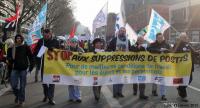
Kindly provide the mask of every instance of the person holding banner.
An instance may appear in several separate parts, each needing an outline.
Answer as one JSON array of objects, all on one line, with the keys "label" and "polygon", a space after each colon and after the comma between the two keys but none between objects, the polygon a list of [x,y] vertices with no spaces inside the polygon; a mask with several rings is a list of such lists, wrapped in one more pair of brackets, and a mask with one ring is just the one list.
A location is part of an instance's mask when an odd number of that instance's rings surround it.
[{"label": "person holding banner", "polygon": [[[67,101],[71,102],[75,101],[79,103],[81,103],[82,102],[81,97],[80,90],[78,86],[72,85],[70,85],[68,86],[69,100]],[[75,36],[69,39],[68,40],[68,48],[67,46],[66,50],[74,52],[79,52],[80,54],[85,52],[84,51],[81,47],[80,48],[78,44],[79,42],[78,38],[79,37]]]},{"label": "person holding banner", "polygon": [[[38,70],[41,70],[41,78],[43,81],[44,67],[44,56],[40,57],[38,57],[38,54],[41,50],[45,50],[45,48],[48,48],[48,51],[52,51],[55,48],[59,48],[59,42],[55,39],[53,39],[51,31],[49,29],[45,29],[43,32],[43,36],[45,36],[39,40],[36,47],[35,51],[35,55],[39,62],[38,62],[40,66],[38,67],[42,68]],[[51,105],[55,105],[55,101],[53,100],[54,96],[54,94],[55,84],[42,84],[43,86],[43,91],[44,95],[43,102],[44,102],[48,101],[46,100],[49,99],[49,104]]]},{"label": "person holding banner", "polygon": [[[25,99],[25,95],[26,79],[27,71],[30,72],[32,71],[34,66],[33,57],[32,53],[29,47],[25,44],[24,43],[24,37],[20,34],[19,34],[15,36],[15,44],[12,49],[13,50],[8,53],[8,59],[9,57],[12,62],[13,66],[11,74],[11,86],[13,90],[13,92],[15,96],[15,104],[16,104],[20,106],[24,106]],[[21,86],[18,88],[19,84]],[[29,66],[29,70],[28,68]]]},{"label": "person holding banner", "polygon": [[[112,39],[108,46],[107,51],[129,51],[131,47],[130,41],[129,41],[127,36],[126,35],[126,29],[123,27],[121,27],[118,32],[116,37]],[[123,84],[114,84],[113,87],[113,97],[116,98],[120,97],[124,97],[124,95],[122,93]]]},{"label": "person holding banner", "polygon": [[[137,40],[136,44],[131,47],[131,51],[136,52],[142,51],[146,51],[147,44],[144,44],[144,40],[145,41],[143,36],[141,36],[137,38]],[[139,86],[139,93],[140,91],[139,98],[142,99],[148,99],[148,96],[145,96],[145,84],[143,83],[138,83],[140,84],[135,83],[134,85],[133,83],[133,95],[137,95],[138,84]]]},{"label": "person holding banner", "polygon": [[[191,52],[192,60],[192,67],[189,81],[189,85],[191,83],[193,78],[192,79],[192,74],[194,71],[194,65],[193,60],[194,62],[194,56],[192,56],[196,53],[199,53],[195,51],[189,43],[189,38],[186,33],[181,33],[178,40],[175,45],[173,50],[175,50],[173,51],[178,53],[183,52]],[[186,90],[187,86],[178,86],[177,91],[178,89],[178,93],[181,98],[182,101],[184,102],[188,102],[187,97],[187,92]]]},{"label": "person holding banner", "polygon": [[[92,43],[94,48],[93,52],[95,53],[99,52],[103,52],[106,51],[102,48],[104,48],[103,44],[104,44],[102,40],[103,39],[97,38],[95,39],[94,39],[93,43]],[[97,85],[98,81],[97,83],[98,77],[94,77],[94,82],[93,91],[95,98],[96,101],[99,101],[101,89],[101,86],[94,86]]]},{"label": "person holding banner", "polygon": [[[154,53],[169,53],[171,49],[170,45],[167,43],[166,42],[163,35],[161,34],[163,33],[157,33],[156,36],[156,40],[155,42],[150,44],[150,45],[147,49],[149,52]],[[165,98],[166,87],[164,85],[160,85],[160,90],[161,100],[167,100],[166,96]],[[152,88],[152,92],[153,96],[158,96],[157,91],[157,85],[155,84],[153,84]],[[156,76],[154,80],[157,80],[157,78]]]}]

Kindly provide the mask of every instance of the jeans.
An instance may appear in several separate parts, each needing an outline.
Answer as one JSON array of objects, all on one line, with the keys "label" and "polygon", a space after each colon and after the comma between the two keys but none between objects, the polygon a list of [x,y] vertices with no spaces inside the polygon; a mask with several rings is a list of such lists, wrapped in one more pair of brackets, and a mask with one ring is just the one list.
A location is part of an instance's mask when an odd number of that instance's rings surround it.
[{"label": "jeans", "polygon": [[[166,86],[164,85],[160,85],[160,95],[162,96],[166,94]],[[157,91],[157,84],[153,84],[152,87],[152,91]]]},{"label": "jeans", "polygon": [[44,96],[50,100],[53,100],[54,94],[55,84],[42,84],[43,86],[43,90]]},{"label": "jeans", "polygon": [[122,93],[123,84],[114,84],[113,87],[113,95],[123,94]]},{"label": "jeans", "polygon": [[78,86],[70,85],[68,86],[69,98],[69,99],[76,100],[81,99],[81,96],[80,91]]},{"label": "jeans", "polygon": [[[24,102],[25,100],[25,92],[26,80],[27,70],[13,70],[11,74],[11,85],[15,96],[17,100],[21,101],[19,102]],[[18,87],[19,84],[19,89]]]}]

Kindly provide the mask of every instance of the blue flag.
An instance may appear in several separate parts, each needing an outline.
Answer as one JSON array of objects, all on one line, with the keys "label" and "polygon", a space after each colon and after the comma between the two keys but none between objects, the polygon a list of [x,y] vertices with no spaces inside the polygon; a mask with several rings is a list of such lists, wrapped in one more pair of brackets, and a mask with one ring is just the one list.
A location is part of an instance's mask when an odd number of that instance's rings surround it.
[{"label": "blue flag", "polygon": [[45,24],[46,20],[47,6],[47,2],[42,8],[40,12],[36,18],[36,19],[30,29],[29,28],[28,37],[26,39],[27,44],[30,45],[37,43],[39,39],[41,39],[43,37],[41,33],[41,29],[44,24]]},{"label": "blue flag", "polygon": [[145,37],[146,40],[150,42],[152,42],[156,40],[156,34],[159,33],[164,33],[164,31],[170,27],[170,24],[161,16],[154,10],[152,8],[151,15],[151,16],[148,28],[147,35]]}]

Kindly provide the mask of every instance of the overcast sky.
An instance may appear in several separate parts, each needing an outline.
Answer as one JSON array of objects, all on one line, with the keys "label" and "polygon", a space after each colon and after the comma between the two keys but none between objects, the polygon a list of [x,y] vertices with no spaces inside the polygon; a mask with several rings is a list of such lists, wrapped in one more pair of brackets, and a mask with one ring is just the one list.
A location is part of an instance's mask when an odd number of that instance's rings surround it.
[{"label": "overcast sky", "polygon": [[74,12],[75,18],[79,21],[85,26],[89,27],[90,30],[92,30],[92,24],[93,20],[101,9],[106,3],[108,1],[108,12],[111,12],[118,13],[120,9],[121,0],[77,0],[73,0],[73,6],[75,7]]}]

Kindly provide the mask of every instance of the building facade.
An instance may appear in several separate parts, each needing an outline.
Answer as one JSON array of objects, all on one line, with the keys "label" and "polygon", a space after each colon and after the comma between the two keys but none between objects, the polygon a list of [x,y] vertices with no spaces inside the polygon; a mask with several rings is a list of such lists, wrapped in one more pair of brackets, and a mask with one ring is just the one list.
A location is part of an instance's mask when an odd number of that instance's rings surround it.
[{"label": "building facade", "polygon": [[[123,16],[124,14],[124,17],[127,23],[137,32],[148,25],[149,23],[151,12],[152,8],[153,9],[156,11],[163,17],[168,21],[169,21],[169,4],[170,4],[172,0],[139,0],[123,0],[121,7],[122,13]],[[170,38],[169,37],[169,32],[167,31],[166,30],[165,35],[166,39]],[[124,12],[123,10],[124,7]]]},{"label": "building facade", "polygon": [[190,39],[190,41],[195,42],[200,42],[200,16],[199,12],[200,8],[200,0],[186,0],[181,2],[180,2],[170,5],[169,10],[170,22],[174,29],[171,28],[170,31],[170,40],[174,42],[174,41],[178,36],[179,32],[185,32],[189,35]]}]

